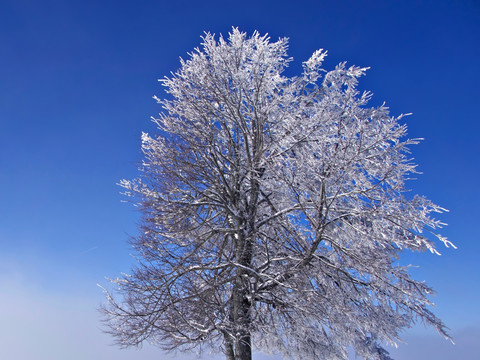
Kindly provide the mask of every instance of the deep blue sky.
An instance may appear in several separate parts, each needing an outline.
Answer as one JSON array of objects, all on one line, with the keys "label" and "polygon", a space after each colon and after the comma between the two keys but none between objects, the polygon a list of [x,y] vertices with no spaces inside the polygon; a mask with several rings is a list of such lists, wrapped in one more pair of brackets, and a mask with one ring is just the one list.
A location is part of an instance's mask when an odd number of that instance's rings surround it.
[{"label": "deep blue sky", "polygon": [[443,231],[460,249],[455,250],[439,248],[443,255],[406,255],[404,260],[421,266],[413,272],[418,279],[424,279],[438,291],[436,311],[450,327],[458,345],[454,347],[428,329],[417,327],[404,335],[409,343],[392,352],[398,360],[437,359],[471,360],[480,353],[480,346],[473,343],[480,337],[479,209],[480,189],[478,156],[480,60],[480,5],[479,1],[257,1],[119,1],[55,1],[1,0],[0,5],[0,358],[13,360],[34,359],[154,359],[161,355],[158,350],[122,351],[107,345],[112,340],[101,333],[96,308],[103,298],[97,283],[106,285],[105,277],[129,271],[131,261],[127,234],[134,234],[137,216],[133,207],[121,202],[119,179],[136,177],[141,131],[155,131],[149,119],[161,110],[151,96],[163,94],[157,80],[178,68],[179,59],[199,45],[204,31],[227,34],[233,25],[249,32],[269,33],[273,39],[290,37],[290,54],[295,60],[288,72],[295,75],[314,50],[322,47],[330,52],[325,67],[332,68],[340,61],[371,67],[360,86],[374,92],[373,104],[388,103],[393,114],[414,113],[408,119],[409,137],[422,137],[426,140],[411,150],[423,174],[409,187],[451,210],[440,218],[450,225]]}]

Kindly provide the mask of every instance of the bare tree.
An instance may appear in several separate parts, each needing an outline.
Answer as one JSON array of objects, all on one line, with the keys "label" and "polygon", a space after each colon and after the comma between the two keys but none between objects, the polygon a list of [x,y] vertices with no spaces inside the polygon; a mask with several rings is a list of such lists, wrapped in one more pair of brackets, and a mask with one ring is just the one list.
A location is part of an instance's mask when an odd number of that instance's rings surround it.
[{"label": "bare tree", "polygon": [[422,197],[406,197],[404,182],[416,169],[408,157],[407,147],[419,140],[403,140],[407,128],[384,107],[367,107],[370,94],[356,91],[357,80],[367,69],[341,64],[328,73],[320,67],[327,52],[320,50],[304,63],[302,76],[291,78],[281,75],[289,62],[286,38],[272,43],[268,37],[254,33],[251,38],[234,28],[227,39],[207,34],[203,39],[203,47],[194,51],[176,73],[162,81],[168,95],[165,99],[157,99],[165,111],[155,121],[159,129],[158,138],[143,134],[144,160],[140,179],[120,183],[138,204],[143,216],[139,234],[131,243],[139,256],[139,263],[132,273],[115,280],[122,300],[116,301],[109,293],[104,311],[110,331],[122,346],[137,345],[147,340],[166,349],[186,349],[205,346],[224,351],[227,360],[251,360],[253,347],[298,359],[347,359],[347,349],[352,346],[358,355],[370,359],[390,359],[382,343],[397,343],[400,331],[419,319],[432,326],[447,337],[444,324],[429,310],[431,289],[424,283],[413,280],[397,260],[402,249],[437,252],[425,233],[432,234],[447,246],[452,245],[434,230],[443,224],[431,217],[431,213],[444,210]]}]

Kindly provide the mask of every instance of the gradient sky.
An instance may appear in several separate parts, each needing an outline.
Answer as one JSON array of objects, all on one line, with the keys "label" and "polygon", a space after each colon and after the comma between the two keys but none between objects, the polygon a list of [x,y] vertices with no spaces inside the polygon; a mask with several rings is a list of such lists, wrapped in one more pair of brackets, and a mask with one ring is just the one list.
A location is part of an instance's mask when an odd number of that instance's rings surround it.
[{"label": "gradient sky", "polygon": [[411,150],[423,174],[409,187],[451,211],[439,217],[450,225],[443,231],[459,248],[455,250],[438,247],[443,256],[428,254],[405,254],[404,261],[420,266],[412,271],[417,279],[425,280],[437,290],[435,312],[447,323],[457,343],[455,347],[420,324],[404,334],[406,343],[391,353],[398,360],[448,359],[465,360],[478,359],[480,331],[479,209],[480,197],[479,125],[480,43],[480,3],[476,1],[321,1],[158,1],[0,0],[0,358],[12,360],[101,359],[174,359],[149,346],[139,350],[120,350],[110,345],[113,340],[102,333],[97,308],[104,298],[96,284],[109,285],[105,278],[129,271],[132,261],[127,239],[136,232],[137,215],[132,205],[122,203],[118,180],[137,176],[136,165],[140,160],[140,131],[155,132],[149,118],[161,110],[151,96],[164,94],[157,80],[178,68],[180,59],[199,45],[204,31],[227,34],[233,25],[251,34],[255,29],[272,37],[290,37],[289,55],[296,59],[287,72],[295,75],[314,50],[322,47],[330,52],[325,65],[329,69],[341,61],[371,68],[359,86],[374,93],[372,104],[388,103],[394,115],[413,113],[408,119],[409,136],[426,138]]}]

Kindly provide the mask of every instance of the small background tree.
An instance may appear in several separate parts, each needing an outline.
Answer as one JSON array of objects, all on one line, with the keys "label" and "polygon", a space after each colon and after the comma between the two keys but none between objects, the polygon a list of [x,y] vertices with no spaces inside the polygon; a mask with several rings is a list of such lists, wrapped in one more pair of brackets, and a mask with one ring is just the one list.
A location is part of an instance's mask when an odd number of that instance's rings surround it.
[{"label": "small background tree", "polygon": [[176,73],[162,81],[169,95],[168,99],[157,99],[165,110],[155,121],[159,129],[159,137],[142,136],[145,158],[140,179],[120,183],[136,200],[143,215],[139,235],[131,242],[139,257],[138,265],[131,274],[114,280],[122,300],[117,302],[109,293],[104,312],[110,331],[122,346],[137,345],[147,340],[168,350],[206,346],[223,351],[228,360],[251,360],[253,347],[298,359],[348,359],[347,348],[352,345],[357,355],[370,359],[390,359],[382,343],[396,344],[401,330],[420,320],[434,327],[446,337],[445,326],[429,309],[431,289],[425,283],[413,280],[398,260],[402,249],[437,252],[425,233],[431,233],[447,246],[450,242],[433,231],[441,225],[430,213],[444,210],[421,196],[406,196],[404,182],[416,168],[408,157],[408,146],[417,143],[417,139],[405,140],[406,127],[384,107],[367,107],[370,94],[356,91],[357,80],[367,69],[341,64],[328,73],[320,67],[327,53],[319,49],[303,66],[303,74],[290,78],[281,74],[289,62],[286,39],[272,42],[255,32],[251,38],[234,28],[227,40],[208,34],[203,39],[203,48],[195,50]]}]

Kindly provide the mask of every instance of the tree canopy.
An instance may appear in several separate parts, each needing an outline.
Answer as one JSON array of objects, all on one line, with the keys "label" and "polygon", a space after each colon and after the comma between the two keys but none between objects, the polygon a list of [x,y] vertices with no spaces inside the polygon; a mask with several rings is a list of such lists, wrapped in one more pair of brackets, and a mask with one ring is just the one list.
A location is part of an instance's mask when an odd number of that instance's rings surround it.
[{"label": "tree canopy", "polygon": [[303,72],[298,77],[286,77],[283,72],[291,60],[287,55],[287,39],[274,42],[256,32],[250,37],[234,28],[227,39],[206,34],[201,48],[196,49],[174,74],[162,80],[168,96],[157,98],[164,111],[154,120],[158,127],[158,136],[142,135],[144,157],[139,179],[122,181],[121,185],[139,206],[142,217],[139,233],[131,242],[138,255],[138,266],[129,274],[113,280],[118,286],[119,301],[108,293],[109,303],[103,308],[110,331],[122,346],[138,345],[146,340],[167,349],[186,349],[205,346],[223,350],[228,360],[251,360],[252,347],[298,359],[347,359],[349,346],[360,356],[370,359],[390,359],[383,343],[396,344],[400,331],[419,320],[431,325],[447,338],[444,324],[430,311],[432,289],[424,283],[412,279],[406,267],[399,264],[399,256],[403,250],[436,252],[433,239],[452,245],[435,230],[443,225],[431,215],[444,210],[424,197],[407,195],[405,183],[416,167],[409,157],[409,146],[418,143],[419,139],[405,139],[407,129],[400,117],[391,117],[387,106],[369,107],[370,93],[356,90],[358,80],[367,69],[340,63],[334,70],[326,71],[321,67],[327,51],[318,50],[303,65]]}]

